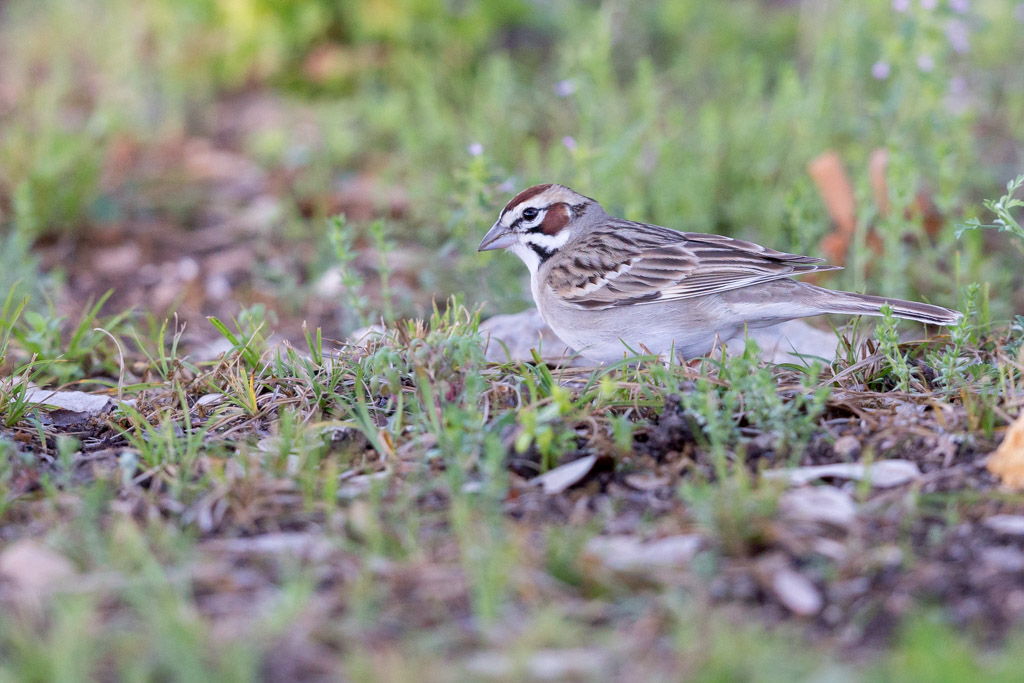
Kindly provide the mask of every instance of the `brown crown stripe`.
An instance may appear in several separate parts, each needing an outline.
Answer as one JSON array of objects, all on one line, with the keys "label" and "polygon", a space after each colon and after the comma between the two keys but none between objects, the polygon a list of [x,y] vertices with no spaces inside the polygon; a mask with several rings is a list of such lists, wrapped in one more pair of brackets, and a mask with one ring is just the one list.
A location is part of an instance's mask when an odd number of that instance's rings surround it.
[{"label": "brown crown stripe", "polygon": [[541,184],[525,189],[510,200],[506,205],[502,213],[503,215],[511,210],[516,206],[525,201],[549,189],[553,185],[549,184]]}]

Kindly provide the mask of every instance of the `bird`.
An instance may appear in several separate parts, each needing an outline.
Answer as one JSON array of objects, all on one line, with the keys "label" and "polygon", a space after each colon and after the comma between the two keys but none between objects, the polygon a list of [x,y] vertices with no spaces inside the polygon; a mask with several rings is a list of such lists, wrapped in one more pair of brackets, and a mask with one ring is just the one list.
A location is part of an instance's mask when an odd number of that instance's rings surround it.
[{"label": "bird", "polygon": [[954,325],[963,314],[935,305],[823,288],[791,278],[810,273],[842,269],[818,258],[781,252],[749,241],[713,234],[694,233],[612,217],[597,201],[560,184],[540,184],[521,191],[506,204],[478,247],[478,251],[507,250],[521,259],[529,269],[531,293],[542,318],[562,342],[595,363],[614,363],[633,353],[672,354],[691,360],[706,355],[720,345],[744,339],[748,328],[767,327],[794,319],[825,314],[882,316],[886,304],[896,317],[937,325]]}]

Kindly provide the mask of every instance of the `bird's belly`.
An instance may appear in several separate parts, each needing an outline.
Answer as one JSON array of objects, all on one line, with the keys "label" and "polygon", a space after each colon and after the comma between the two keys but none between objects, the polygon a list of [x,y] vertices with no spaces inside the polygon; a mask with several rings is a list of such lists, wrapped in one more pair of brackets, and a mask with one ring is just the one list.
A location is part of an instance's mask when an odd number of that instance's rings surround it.
[{"label": "bird's belly", "polygon": [[608,363],[619,361],[632,352],[666,354],[673,352],[686,358],[698,357],[708,353],[719,343],[735,336],[738,330],[734,322],[719,319],[704,302],[695,301],[681,307],[678,303],[636,305],[629,309],[587,310],[564,307],[558,312],[542,305],[540,309],[543,318],[562,341],[589,360]]}]

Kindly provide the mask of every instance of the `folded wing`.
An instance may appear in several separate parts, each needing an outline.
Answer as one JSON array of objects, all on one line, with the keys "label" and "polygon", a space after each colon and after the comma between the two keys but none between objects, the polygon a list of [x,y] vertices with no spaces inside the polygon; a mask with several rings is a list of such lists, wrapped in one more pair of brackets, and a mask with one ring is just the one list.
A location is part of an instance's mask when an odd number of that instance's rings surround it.
[{"label": "folded wing", "polygon": [[547,280],[559,296],[569,303],[585,309],[598,309],[699,297],[817,271],[836,270],[840,267],[821,264],[821,259],[776,251],[747,241],[700,233],[685,233],[651,225],[614,221],[586,235],[578,245],[553,265]]}]

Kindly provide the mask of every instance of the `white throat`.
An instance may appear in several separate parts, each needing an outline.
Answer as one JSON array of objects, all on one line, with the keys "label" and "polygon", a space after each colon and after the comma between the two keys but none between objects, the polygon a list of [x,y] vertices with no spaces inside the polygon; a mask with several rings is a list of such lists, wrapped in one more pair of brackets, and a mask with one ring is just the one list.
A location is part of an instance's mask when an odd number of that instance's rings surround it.
[{"label": "white throat", "polygon": [[531,276],[536,274],[540,266],[541,262],[539,255],[525,243],[521,242],[517,242],[508,249],[522,260],[525,264],[530,272]]},{"label": "white throat", "polygon": [[548,235],[541,233],[525,233],[520,240],[510,247],[510,250],[524,262],[532,275],[536,274],[541,264],[541,257],[531,244],[547,252],[554,252],[563,247],[570,240],[569,230],[562,230],[554,235]]}]

